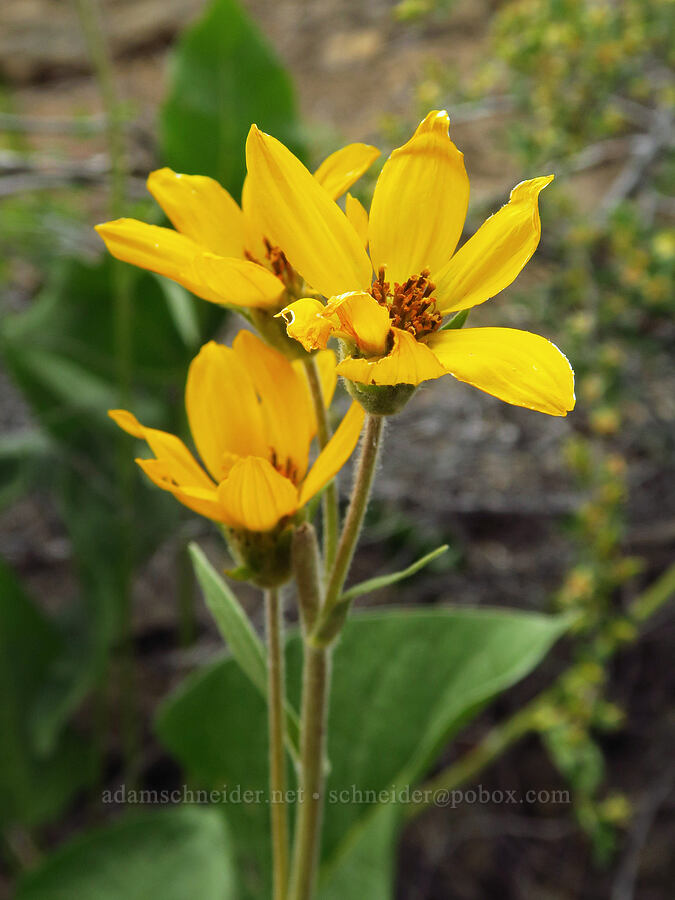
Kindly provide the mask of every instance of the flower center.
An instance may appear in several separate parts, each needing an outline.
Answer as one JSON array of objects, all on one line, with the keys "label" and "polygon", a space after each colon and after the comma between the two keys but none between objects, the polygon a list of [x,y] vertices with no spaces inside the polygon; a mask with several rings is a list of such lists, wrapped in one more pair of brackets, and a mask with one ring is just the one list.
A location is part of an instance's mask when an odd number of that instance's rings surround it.
[{"label": "flower center", "polygon": [[287,457],[285,461],[279,459],[276,449],[270,446],[270,460],[272,467],[283,476],[291,481],[296,486],[298,482],[298,471],[296,466],[290,457]]},{"label": "flower center", "polygon": [[378,303],[388,309],[392,326],[406,331],[418,339],[436,331],[442,325],[442,316],[436,309],[436,302],[433,296],[435,285],[429,279],[430,271],[425,269],[418,275],[412,275],[404,284],[394,283],[394,290],[391,291],[389,282],[385,281],[385,267],[380,267],[377,278],[371,286],[370,293]]}]

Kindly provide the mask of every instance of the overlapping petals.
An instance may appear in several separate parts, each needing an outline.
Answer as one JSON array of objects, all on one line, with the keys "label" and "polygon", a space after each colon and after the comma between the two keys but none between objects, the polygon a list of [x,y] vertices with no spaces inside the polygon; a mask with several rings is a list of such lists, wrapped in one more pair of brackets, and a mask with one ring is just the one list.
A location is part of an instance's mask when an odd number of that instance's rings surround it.
[{"label": "overlapping petals", "polygon": [[[253,201],[248,179],[244,186],[241,208],[227,191],[214,179],[205,176],[181,174],[165,167],[151,173],[147,182],[148,189],[171,222],[175,230],[151,225],[132,219],[120,219],[97,226],[97,230],[112,255],[121,260],[170,278],[202,298],[215,303],[241,308],[278,309],[286,286],[263,262],[265,255],[264,237],[269,237],[264,227],[264,220]],[[357,143],[345,146],[328,157],[316,171],[313,182],[329,204],[340,196],[365,172],[380,152],[370,145]]]},{"label": "overlapping petals", "polygon": [[[261,186],[276,182],[275,205],[283,207],[283,212],[268,210],[279,241],[289,248],[289,259],[293,266],[312,256],[325,262],[326,276],[312,283],[330,299],[325,305],[315,298],[303,298],[282,309],[289,335],[302,343],[307,351],[325,347],[331,335],[343,339],[351,353],[338,365],[338,373],[355,382],[370,385],[416,384],[450,374],[510,403],[554,415],[564,415],[574,407],[574,377],[568,361],[555,345],[535,334],[504,328],[438,330],[442,316],[482,304],[512,283],[533,254],[542,236],[537,197],[554,178],[548,175],[522,182],[513,189],[508,203],[494,215],[455,253],[464,224],[470,192],[462,155],[450,139],[448,114],[434,110],[421,123],[410,140],[391,154],[378,178],[369,214],[348,194],[344,212],[317,201],[318,189],[291,154],[273,139],[254,130],[250,138],[249,171]],[[365,285],[363,246],[369,246],[371,262],[381,284]],[[383,296],[384,282],[399,293],[396,309],[393,293]],[[437,319],[414,322],[428,308]],[[411,293],[406,307],[405,290]],[[357,249],[354,234],[361,238]]]},{"label": "overlapping petals", "polygon": [[[136,460],[153,482],[191,509],[232,528],[266,533],[299,509],[331,480],[354,450],[365,415],[355,402],[308,473],[309,448],[317,427],[305,373],[249,332],[240,332],[231,349],[211,342],[202,349],[189,368],[186,390],[186,405],[192,437],[209,474],[203,469],[182,441],[173,435],[142,425],[130,412],[114,409],[109,414],[122,429],[147,443],[155,458]],[[329,404],[335,384],[335,360],[331,350],[318,356],[324,398]]]},{"label": "overlapping petals", "polygon": [[281,247],[293,266],[313,289],[326,296],[333,296],[348,290],[368,289],[371,279],[370,262],[358,235],[338,206],[317,180],[281,142],[262,132],[254,125],[250,130],[246,146],[248,185],[252,202],[261,220],[264,231],[273,242]]}]

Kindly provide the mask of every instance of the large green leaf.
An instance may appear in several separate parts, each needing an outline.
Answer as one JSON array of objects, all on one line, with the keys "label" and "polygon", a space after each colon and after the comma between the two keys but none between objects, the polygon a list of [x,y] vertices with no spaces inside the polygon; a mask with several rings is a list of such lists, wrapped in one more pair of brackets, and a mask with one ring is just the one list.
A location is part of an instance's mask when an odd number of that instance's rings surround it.
[{"label": "large green leaf", "polygon": [[[414,784],[422,777],[454,731],[476,713],[485,702],[529,672],[567,626],[567,620],[523,613],[486,610],[441,609],[426,611],[398,611],[361,615],[349,620],[335,652],[329,726],[328,756],[331,764],[323,843],[323,873],[325,897],[362,896],[360,891],[350,894],[343,888],[350,871],[370,871],[368,896],[387,897],[396,813],[382,812],[366,793]],[[157,720],[160,738],[200,782],[212,787],[257,791],[266,796],[266,720],[264,702],[230,658],[192,676],[164,705]],[[267,805],[259,800],[247,804],[235,795],[226,808],[235,828],[241,870],[251,873],[246,886],[247,896],[261,896],[268,887]],[[301,644],[297,636],[290,638],[287,649],[289,696],[297,703],[300,688]],[[374,869],[368,848],[377,847],[379,863]],[[346,802],[341,801],[341,791],[348,791]]]},{"label": "large green leaf", "polygon": [[15,900],[146,900],[153,898],[164,900],[236,900],[237,894],[229,840],[222,816],[210,809],[188,806],[126,817],[112,825],[77,839],[48,858],[39,868],[22,879]]},{"label": "large green leaf", "polygon": [[254,122],[280,139],[296,152],[300,151],[299,130],[295,99],[290,79],[271,47],[235,0],[213,0],[202,18],[180,38],[173,63],[169,95],[161,112],[161,146],[164,162],[179,172],[208,175],[220,181],[235,197],[239,196],[245,173],[244,146],[250,125]]},{"label": "large green leaf", "polygon": [[62,637],[24,592],[10,569],[0,560],[0,825],[18,822],[29,826],[39,824],[54,817],[73,794],[86,780],[91,767],[88,763],[89,755],[74,735],[66,731],[49,754],[40,754],[33,737],[33,720],[35,705],[52,662],[62,650]]}]

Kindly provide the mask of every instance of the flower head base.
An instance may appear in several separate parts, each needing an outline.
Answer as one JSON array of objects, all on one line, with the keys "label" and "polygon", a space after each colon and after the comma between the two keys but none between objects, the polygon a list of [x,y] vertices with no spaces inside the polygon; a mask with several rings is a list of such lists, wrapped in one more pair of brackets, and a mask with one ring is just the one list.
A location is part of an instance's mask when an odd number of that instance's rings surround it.
[{"label": "flower head base", "polygon": [[[514,187],[509,202],[493,216],[455,253],[468,208],[469,186],[462,155],[449,138],[448,114],[434,110],[423,120],[410,140],[391,154],[377,181],[369,215],[364,212],[343,214],[335,204],[327,204],[314,179],[284,146],[253,127],[247,143],[249,188],[266,233],[285,248],[289,260],[315,292],[330,298],[325,305],[314,297],[303,297],[283,309],[288,333],[308,350],[325,347],[331,335],[343,340],[348,352],[337,371],[354,384],[370,388],[412,386],[450,374],[506,402],[562,417],[574,406],[573,372],[567,360],[555,346],[540,336],[509,328],[442,329],[443,318],[483,303],[511,284],[535,251],[541,231],[537,196],[554,176],[537,177]],[[358,395],[375,397],[377,392],[354,389]]]},{"label": "flower head base", "polygon": [[[122,429],[147,442],[155,458],[135,460],[152,481],[192,510],[226,526],[241,562],[250,568],[265,557],[275,558],[269,547],[270,541],[288,546],[286,527],[301,508],[333,478],[355,448],[363,420],[363,412],[355,402],[313,465],[309,467],[310,446],[316,431],[316,419],[303,367],[292,363],[248,331],[240,332],[230,349],[212,342],[204,346],[189,368],[186,389],[186,407],[192,436],[205,468],[200,465],[179,437],[142,425],[130,412],[112,409],[109,414]],[[331,350],[317,356],[326,403],[330,402],[336,381],[335,361]],[[273,569],[283,568],[276,559]],[[250,558],[242,558],[246,548]]]}]

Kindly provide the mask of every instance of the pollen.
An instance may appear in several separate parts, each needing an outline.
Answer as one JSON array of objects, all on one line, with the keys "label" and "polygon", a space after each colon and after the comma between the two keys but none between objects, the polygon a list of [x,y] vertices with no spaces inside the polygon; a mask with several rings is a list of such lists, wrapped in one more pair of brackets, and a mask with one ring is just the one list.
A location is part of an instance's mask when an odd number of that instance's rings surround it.
[{"label": "pollen", "polygon": [[[278,246],[273,244],[267,237],[263,237],[263,242],[265,249],[266,264],[273,274],[280,279],[290,296],[295,296],[300,294],[300,289],[302,285],[302,280],[296,271],[289,262],[283,250]],[[244,252],[246,258],[250,261],[261,265],[260,261],[252,254],[247,249]]]},{"label": "pollen", "polygon": [[270,446],[270,460],[272,467],[283,476],[291,481],[294,485],[298,485],[298,471],[297,467],[291,458],[287,457],[285,461],[281,460],[278,455],[276,449]]},{"label": "pollen", "polygon": [[406,331],[418,339],[436,331],[442,325],[442,317],[436,308],[436,302],[433,296],[435,285],[429,278],[430,272],[426,268],[418,275],[413,275],[402,284],[396,282],[392,291],[389,283],[385,279],[385,267],[380,267],[377,278],[372,284],[370,292],[376,301],[388,309],[392,326]]}]

